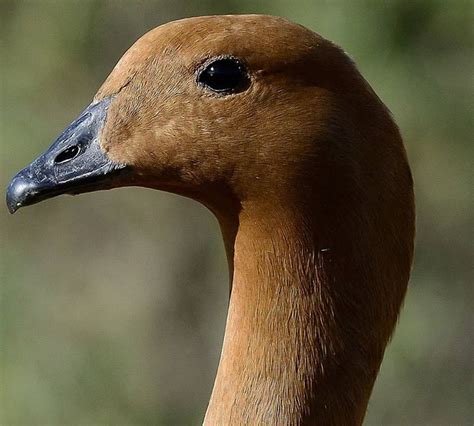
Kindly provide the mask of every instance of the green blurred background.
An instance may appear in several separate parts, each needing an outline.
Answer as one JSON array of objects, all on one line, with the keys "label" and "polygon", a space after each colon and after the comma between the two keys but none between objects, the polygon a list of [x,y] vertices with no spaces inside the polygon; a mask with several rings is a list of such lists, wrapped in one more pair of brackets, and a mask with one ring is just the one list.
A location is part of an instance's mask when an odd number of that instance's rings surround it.
[{"label": "green blurred background", "polygon": [[[404,135],[416,183],[418,221],[416,259],[408,295],[394,339],[388,349],[369,407],[365,425],[473,425],[473,374],[472,267],[473,255],[472,174],[470,169],[473,141],[473,1],[362,1],[204,0],[110,1],[0,1],[1,67],[1,158],[0,187],[5,188],[11,176],[41,152],[90,101],[95,92],[125,50],[146,31],[167,21],[194,15],[228,13],[265,13],[285,16],[312,29],[344,47],[355,60],[363,74],[392,111]],[[203,417],[218,361],[224,326],[228,294],[226,261],[216,220],[199,204],[170,194],[135,188],[51,200],[9,216],[5,207],[0,208],[1,244],[0,377],[0,425],[172,425],[198,424]]]}]

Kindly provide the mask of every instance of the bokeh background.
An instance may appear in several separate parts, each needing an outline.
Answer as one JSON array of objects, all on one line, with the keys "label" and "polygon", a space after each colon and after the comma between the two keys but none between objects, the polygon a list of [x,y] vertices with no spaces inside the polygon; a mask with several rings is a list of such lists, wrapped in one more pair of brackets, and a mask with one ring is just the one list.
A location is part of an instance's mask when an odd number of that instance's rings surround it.
[{"label": "bokeh background", "polygon": [[[1,69],[0,188],[5,188],[11,176],[41,152],[90,101],[95,92],[125,50],[147,30],[170,20],[196,15],[227,13],[265,13],[285,16],[316,31],[339,44],[353,57],[363,74],[392,111],[404,135],[416,183],[417,207],[417,238],[416,259],[408,295],[394,339],[388,349],[370,404],[365,425],[473,425],[473,213],[472,180],[473,136],[473,1],[450,0],[342,1],[225,0],[87,1],[12,1],[0,0]],[[216,220],[199,204],[166,193],[134,188],[50,200],[10,216],[5,207],[0,208],[1,246],[0,305],[0,425],[176,425],[199,424],[204,414],[217,365],[224,328],[228,291],[225,255]]]}]

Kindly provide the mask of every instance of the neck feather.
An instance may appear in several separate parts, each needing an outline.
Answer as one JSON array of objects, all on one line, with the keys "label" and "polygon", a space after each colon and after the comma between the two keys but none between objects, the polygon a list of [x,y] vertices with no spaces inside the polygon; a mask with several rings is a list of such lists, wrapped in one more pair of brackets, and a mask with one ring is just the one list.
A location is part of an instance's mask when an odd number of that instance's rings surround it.
[{"label": "neck feather", "polygon": [[361,424],[369,397],[382,357],[384,348],[393,325],[386,330],[370,330],[370,323],[375,319],[360,309],[362,291],[351,293],[352,289],[363,284],[367,276],[354,278],[357,269],[350,265],[340,266],[351,255],[350,248],[339,246],[331,239],[315,231],[313,223],[302,216],[289,211],[277,212],[273,208],[267,212],[241,211],[237,226],[222,228],[233,273],[232,287],[224,343],[216,380],[204,423],[209,425],[272,424],[299,425],[303,424],[346,425]]}]

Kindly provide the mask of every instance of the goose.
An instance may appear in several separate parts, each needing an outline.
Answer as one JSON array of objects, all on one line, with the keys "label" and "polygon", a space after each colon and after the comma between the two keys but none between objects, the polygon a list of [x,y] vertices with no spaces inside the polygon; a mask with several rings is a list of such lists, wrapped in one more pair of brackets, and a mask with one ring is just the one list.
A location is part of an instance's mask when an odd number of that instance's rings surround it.
[{"label": "goose", "polygon": [[13,177],[7,191],[7,205],[11,213],[22,207],[62,194],[75,194],[127,186],[143,186],[187,196],[203,204],[216,216],[222,233],[230,271],[230,297],[223,345],[216,378],[204,420],[205,425],[361,425],[386,346],[394,330],[407,287],[412,263],[414,236],[414,206],[413,183],[402,139],[391,114],[356,68],[355,64],[339,47],[310,30],[279,17],[260,15],[228,15],[190,18],[161,25],[144,35],[123,55],[90,104],[43,154]]}]

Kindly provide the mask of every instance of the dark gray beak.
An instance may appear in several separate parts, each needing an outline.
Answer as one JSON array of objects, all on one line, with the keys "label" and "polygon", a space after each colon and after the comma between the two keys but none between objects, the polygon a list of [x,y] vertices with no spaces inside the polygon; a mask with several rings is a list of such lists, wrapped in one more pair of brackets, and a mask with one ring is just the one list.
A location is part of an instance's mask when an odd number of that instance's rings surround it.
[{"label": "dark gray beak", "polygon": [[111,99],[107,98],[95,103],[91,104],[59,137],[43,154],[16,175],[10,183],[7,192],[6,200],[9,211],[13,213],[21,207],[35,203],[62,194],[75,194],[120,186],[118,182],[118,175],[123,173],[126,168],[125,165],[116,163],[110,160],[100,147],[99,138],[100,131],[104,124]]}]

